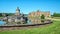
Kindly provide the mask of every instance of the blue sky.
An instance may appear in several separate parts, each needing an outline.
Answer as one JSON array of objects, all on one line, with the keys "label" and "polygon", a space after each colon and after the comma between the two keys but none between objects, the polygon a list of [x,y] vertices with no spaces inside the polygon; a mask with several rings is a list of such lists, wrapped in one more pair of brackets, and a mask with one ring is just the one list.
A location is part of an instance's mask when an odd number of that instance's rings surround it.
[{"label": "blue sky", "polygon": [[39,10],[42,11],[50,11],[51,15],[52,14],[55,12],[60,13],[60,0],[0,0],[0,13],[4,13],[2,12],[7,13],[15,13],[16,11],[16,7],[18,6],[19,7],[21,11],[19,12],[23,13],[22,12],[26,14],[28,14],[30,12]]}]

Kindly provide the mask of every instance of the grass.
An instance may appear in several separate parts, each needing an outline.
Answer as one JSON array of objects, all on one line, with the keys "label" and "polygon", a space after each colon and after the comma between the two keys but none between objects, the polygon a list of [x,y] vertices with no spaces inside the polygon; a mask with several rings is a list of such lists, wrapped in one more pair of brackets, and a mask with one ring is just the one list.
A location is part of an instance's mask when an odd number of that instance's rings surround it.
[{"label": "grass", "polygon": [[0,34],[60,34],[60,21],[54,21],[54,23],[53,23],[48,26],[36,28],[34,28],[23,30],[16,30],[6,31],[0,32]]},{"label": "grass", "polygon": [[0,16],[1,19],[3,17],[1,16]]}]

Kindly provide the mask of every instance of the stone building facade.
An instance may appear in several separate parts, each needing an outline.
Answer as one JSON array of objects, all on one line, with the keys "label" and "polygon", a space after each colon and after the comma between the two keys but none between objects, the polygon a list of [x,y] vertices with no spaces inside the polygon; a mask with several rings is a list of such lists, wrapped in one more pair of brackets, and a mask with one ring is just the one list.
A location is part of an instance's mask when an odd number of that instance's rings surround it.
[{"label": "stone building facade", "polygon": [[19,7],[17,7],[15,15],[19,16],[20,15],[20,11]]},{"label": "stone building facade", "polygon": [[45,19],[51,17],[50,15],[50,11],[46,11],[45,13],[45,11],[41,11],[37,10],[37,11],[29,13],[28,18],[29,19],[30,19],[32,23],[36,24],[39,23],[37,24],[41,23],[41,15],[44,15],[45,17]]}]

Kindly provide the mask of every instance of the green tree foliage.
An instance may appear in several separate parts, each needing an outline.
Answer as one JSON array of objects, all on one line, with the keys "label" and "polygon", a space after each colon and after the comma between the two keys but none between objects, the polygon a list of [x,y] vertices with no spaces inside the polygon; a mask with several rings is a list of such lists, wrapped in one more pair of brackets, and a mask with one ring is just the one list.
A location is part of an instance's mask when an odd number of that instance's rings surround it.
[{"label": "green tree foliage", "polygon": [[2,13],[0,13],[0,17],[2,17]]},{"label": "green tree foliage", "polygon": [[41,22],[44,23],[45,17],[42,13],[41,18]]},{"label": "green tree foliage", "polygon": [[41,19],[45,19],[45,17],[42,13],[41,18]]},{"label": "green tree foliage", "polygon": [[14,13],[0,13],[0,17],[4,17],[3,16],[2,14],[5,14],[6,16],[10,16],[14,15]]},{"label": "green tree foliage", "polygon": [[54,12],[53,17],[60,17],[60,13],[55,13]]}]

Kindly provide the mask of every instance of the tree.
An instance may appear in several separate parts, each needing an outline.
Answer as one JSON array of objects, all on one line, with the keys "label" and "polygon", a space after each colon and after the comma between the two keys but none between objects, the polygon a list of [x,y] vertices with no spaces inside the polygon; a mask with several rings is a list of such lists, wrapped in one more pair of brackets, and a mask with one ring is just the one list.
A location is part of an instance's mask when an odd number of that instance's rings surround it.
[{"label": "tree", "polygon": [[54,12],[53,17],[60,17],[60,13],[55,13]]},{"label": "tree", "polygon": [[42,13],[41,18],[41,19],[45,19],[45,17]]},{"label": "tree", "polygon": [[44,23],[45,16],[42,14],[41,17],[41,22]]},{"label": "tree", "polygon": [[0,13],[0,17],[2,17],[2,13]]}]

